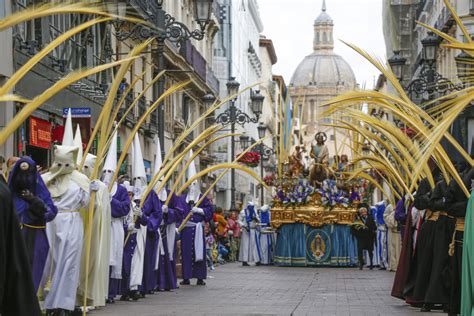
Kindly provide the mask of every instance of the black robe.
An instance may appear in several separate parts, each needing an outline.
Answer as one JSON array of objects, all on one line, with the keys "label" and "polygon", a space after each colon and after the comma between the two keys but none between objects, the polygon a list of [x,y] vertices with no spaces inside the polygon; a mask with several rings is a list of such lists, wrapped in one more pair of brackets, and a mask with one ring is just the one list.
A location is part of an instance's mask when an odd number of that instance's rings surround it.
[{"label": "black robe", "polygon": [[0,314],[3,316],[11,315],[20,316],[32,316],[41,315],[40,309],[34,288],[31,271],[25,245],[13,205],[11,194],[3,180],[0,180]]},{"label": "black robe", "polygon": [[[454,222],[453,218],[441,214],[434,226],[434,237],[432,257],[432,264],[431,273],[428,286],[426,292],[424,302],[432,304],[449,304],[450,291],[451,287],[451,282],[449,272],[450,268],[449,245],[451,242],[454,229]],[[438,182],[432,194],[430,206],[430,210],[445,212],[446,208],[444,198],[447,188],[447,183],[443,180]]]},{"label": "black robe", "polygon": [[[462,250],[463,232],[459,231],[456,231],[455,236],[455,240],[454,255],[451,259],[451,286],[450,303],[449,305],[451,314],[460,314],[461,292],[462,257]],[[453,179],[448,187],[445,197],[446,209],[449,215],[458,218],[464,218],[466,214],[468,199],[458,184]],[[462,175],[463,182],[468,190],[471,188],[471,182],[474,177],[474,168],[469,170],[469,171]]]}]

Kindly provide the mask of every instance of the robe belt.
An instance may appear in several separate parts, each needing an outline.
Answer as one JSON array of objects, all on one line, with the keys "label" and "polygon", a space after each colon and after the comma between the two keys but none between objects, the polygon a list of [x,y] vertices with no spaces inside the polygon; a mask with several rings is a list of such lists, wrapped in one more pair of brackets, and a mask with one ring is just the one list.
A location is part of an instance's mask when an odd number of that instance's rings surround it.
[{"label": "robe belt", "polygon": [[80,212],[80,209],[76,210],[58,210],[58,213],[71,213]]},{"label": "robe belt", "polygon": [[457,218],[456,219],[456,223],[455,230],[458,231],[464,232],[464,228],[465,218],[461,217],[461,218],[459,217]]},{"label": "robe belt", "polygon": [[[427,220],[430,221],[437,221],[439,218],[441,214],[441,212],[439,211],[434,211],[436,212],[430,211],[426,211],[428,212],[427,215]],[[445,213],[444,211],[443,213]]]},{"label": "robe belt", "polygon": [[45,226],[41,226],[31,225],[23,223],[20,223],[20,227],[22,230],[25,226],[26,228],[39,229],[44,229],[47,227]]}]

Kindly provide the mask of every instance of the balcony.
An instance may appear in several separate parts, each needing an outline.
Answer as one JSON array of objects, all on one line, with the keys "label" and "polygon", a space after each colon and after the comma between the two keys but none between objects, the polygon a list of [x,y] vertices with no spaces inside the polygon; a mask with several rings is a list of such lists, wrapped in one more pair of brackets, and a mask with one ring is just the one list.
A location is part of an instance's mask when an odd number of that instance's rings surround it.
[{"label": "balcony", "polygon": [[203,56],[199,52],[191,42],[189,39],[188,41],[184,42],[180,48],[179,53],[193,69],[196,74],[204,81],[207,82],[206,78],[207,72],[207,63]]},{"label": "balcony", "polygon": [[206,81],[207,85],[211,88],[214,93],[219,94],[220,86],[219,80],[217,78],[212,70],[208,67],[207,66]]}]

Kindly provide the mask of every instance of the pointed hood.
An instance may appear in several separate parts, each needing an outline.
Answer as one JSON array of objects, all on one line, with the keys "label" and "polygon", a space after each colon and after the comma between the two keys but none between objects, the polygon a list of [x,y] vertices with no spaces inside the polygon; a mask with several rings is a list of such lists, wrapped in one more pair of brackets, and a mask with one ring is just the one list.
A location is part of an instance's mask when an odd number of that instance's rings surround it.
[{"label": "pointed hood", "polygon": [[134,138],[133,154],[133,158],[132,173],[134,184],[133,182],[134,188],[134,200],[141,199],[142,195],[145,191],[147,186],[147,181],[146,174],[141,148],[139,137],[137,132]]},{"label": "pointed hood", "polygon": [[78,147],[77,160],[76,164],[79,166],[82,160],[83,156],[83,151],[82,138],[81,134],[80,125],[78,124],[76,128],[76,130],[73,141],[73,146]]},{"label": "pointed hood", "polygon": [[96,162],[97,158],[96,156],[91,154],[87,154],[83,168],[82,172],[88,177],[90,178],[95,167]]},{"label": "pointed hood", "polygon": [[117,132],[115,132],[112,137],[111,143],[109,149],[102,171],[102,181],[107,185],[109,185],[112,180],[113,176],[116,171],[117,167]]},{"label": "pointed hood", "polygon": [[67,114],[63,137],[62,144],[62,146],[74,146],[74,135],[72,123],[72,117],[71,110],[69,107]]},{"label": "pointed hood", "polygon": [[[156,175],[160,170],[162,166],[161,143],[160,145],[159,137],[156,134],[155,138],[156,150],[156,158],[154,166],[154,175]],[[158,191],[158,196],[161,201],[166,201],[168,196],[167,197],[167,192],[165,188],[163,188],[159,193]],[[161,181],[158,181],[156,185],[155,184],[155,189],[156,191],[161,184]]]},{"label": "pointed hood", "polygon": [[[195,203],[199,200],[200,190],[198,180],[195,180],[189,187],[188,193],[186,197],[186,201],[188,204],[191,200]],[[194,159],[190,164],[187,170],[187,178],[188,180],[195,176],[197,173],[195,164]],[[189,155],[189,160],[193,156],[193,152],[191,149]]]}]

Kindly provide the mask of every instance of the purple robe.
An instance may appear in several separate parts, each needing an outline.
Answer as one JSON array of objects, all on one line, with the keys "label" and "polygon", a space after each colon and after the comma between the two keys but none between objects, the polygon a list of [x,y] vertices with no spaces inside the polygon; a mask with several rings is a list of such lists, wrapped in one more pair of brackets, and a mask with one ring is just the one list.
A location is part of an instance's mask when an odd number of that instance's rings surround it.
[{"label": "purple robe", "polygon": [[401,227],[401,234],[403,240],[403,238],[405,229],[405,225],[407,216],[407,213],[405,209],[405,196],[404,196],[396,203],[395,216],[394,214],[395,219]]},{"label": "purple robe", "polygon": [[[112,198],[111,203],[111,216],[114,218],[121,218],[127,215],[130,211],[130,199],[127,190],[121,185],[117,185],[116,192]],[[109,278],[109,298],[113,298],[120,293],[120,279]]]},{"label": "purple robe", "polygon": [[142,224],[147,226],[145,253],[143,277],[142,284],[139,290],[143,293],[147,293],[154,290],[157,285],[157,280],[155,268],[157,257],[157,253],[159,238],[158,230],[162,221],[163,216],[162,211],[162,203],[155,192],[152,190],[146,199],[142,209],[143,213],[142,219]]},{"label": "purple robe", "polygon": [[[182,269],[183,279],[189,279],[193,278],[202,279],[206,279],[207,275],[207,268],[205,256],[205,235],[203,232],[203,249],[204,257],[203,261],[195,262],[194,238],[196,229],[195,227],[185,227],[181,232],[181,243]],[[213,216],[213,208],[210,202],[206,197],[198,207],[203,209],[205,215],[193,214],[189,221],[193,223],[210,222]],[[171,207],[183,210],[183,218],[185,218],[191,210],[192,208],[186,201],[186,194],[176,199],[176,204]],[[201,196],[199,195],[199,200]]]},{"label": "purple robe", "polygon": [[[49,250],[49,245],[45,229],[45,225],[56,217],[57,209],[52,200],[49,192],[40,175],[36,170],[36,164],[30,157],[21,157],[15,164],[9,177],[9,185],[13,194],[13,200],[19,222],[22,227],[22,232],[27,248],[30,264],[32,271],[33,280],[35,291],[37,291],[42,277],[44,268]],[[28,182],[31,183],[30,191],[37,199],[36,201],[43,204],[45,210],[44,215],[40,217],[34,214],[31,208],[35,207],[34,205],[20,197],[14,188],[14,178],[19,173],[20,164],[24,162],[28,163],[35,172],[31,173],[32,179]]]},{"label": "purple robe", "polygon": [[181,222],[183,218],[182,216],[183,212],[180,208],[172,208],[171,205],[175,205],[177,197],[173,195],[169,202],[168,213],[163,214],[163,220],[162,224],[160,228],[163,241],[164,254],[160,255],[160,258],[158,270],[158,286],[157,286],[159,290],[169,290],[177,288],[176,265],[176,240],[175,238],[173,256],[174,257],[170,258],[168,245],[167,234],[167,226],[172,225],[176,226],[176,223]]}]

